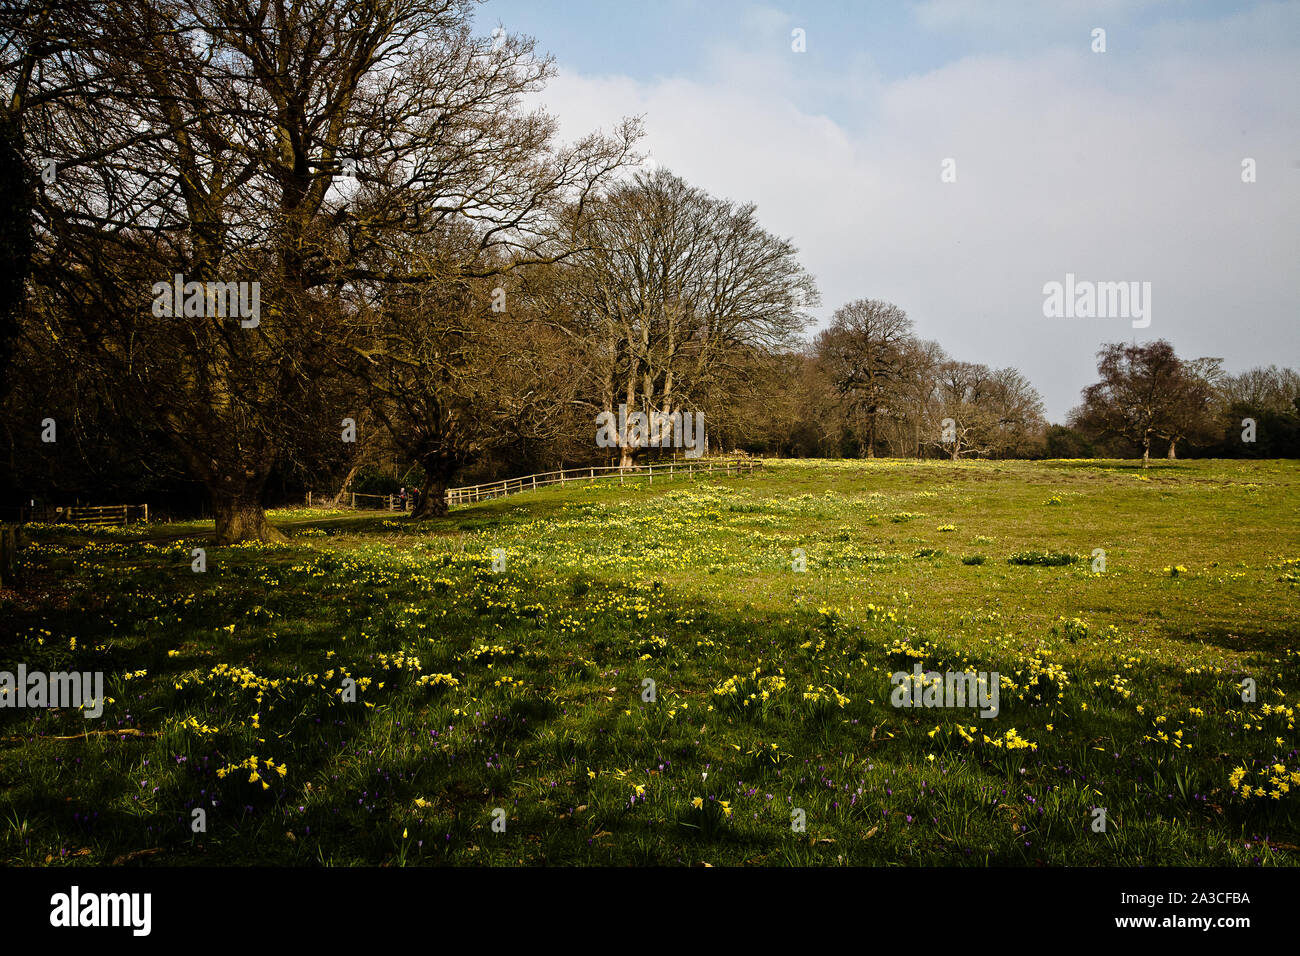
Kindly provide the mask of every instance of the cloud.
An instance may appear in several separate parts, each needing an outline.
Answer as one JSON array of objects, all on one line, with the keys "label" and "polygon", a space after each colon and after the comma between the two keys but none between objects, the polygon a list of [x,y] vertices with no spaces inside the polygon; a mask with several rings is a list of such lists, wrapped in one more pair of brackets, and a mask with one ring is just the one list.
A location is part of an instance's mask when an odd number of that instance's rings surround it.
[{"label": "cloud", "polygon": [[[1297,16],[1269,5],[1213,23],[1172,24],[1165,19],[1125,42],[1141,52],[1093,54],[1084,41],[1018,53],[964,57],[916,75],[882,79],[866,57],[852,63],[831,63],[775,49],[718,45],[697,78],[633,79],[562,71],[543,96],[571,137],[634,113],[646,115],[646,147],[658,162],[718,196],[756,203],[764,226],[794,241],[823,291],[823,319],[839,304],[858,297],[884,298],[906,309],[923,337],[937,339],[955,358],[1019,367],[1045,396],[1051,417],[1060,420],[1095,374],[1095,353],[1103,342],[1166,337],[1183,356],[1216,355],[1231,369],[1295,359],[1300,251],[1300,142],[1294,122],[1300,85],[1294,49],[1277,48],[1277,33]],[[1053,320],[1042,317],[1043,285],[1068,273],[1096,281],[1151,281],[1153,322],[1140,332],[1123,320]],[[920,6],[918,16],[931,26],[977,24],[984,4],[937,0]],[[1258,183],[1241,183],[1242,158],[1257,160]],[[957,182],[940,182],[941,161],[956,160]],[[777,11],[766,11],[754,23],[784,29]]]}]

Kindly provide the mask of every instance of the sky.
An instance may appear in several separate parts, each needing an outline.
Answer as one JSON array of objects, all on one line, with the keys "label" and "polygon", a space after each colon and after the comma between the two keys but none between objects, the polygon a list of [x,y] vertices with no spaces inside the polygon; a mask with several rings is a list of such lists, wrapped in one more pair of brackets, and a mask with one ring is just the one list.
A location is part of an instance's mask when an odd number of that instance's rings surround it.
[{"label": "sky", "polygon": [[[816,332],[839,306],[859,298],[883,299],[905,309],[920,337],[937,340],[954,359],[1020,368],[1043,396],[1049,420],[1061,422],[1096,375],[1096,351],[1105,343],[1168,339],[1182,357],[1218,356],[1230,373],[1269,363],[1300,368],[1300,4],[1049,0],[950,0],[765,3],[607,0],[489,0],[476,13],[476,30],[526,34],[555,59],[558,73],[539,97],[569,140],[640,114],[647,130],[640,152],[715,196],[754,204],[764,229],[791,240],[822,293]],[[1075,285],[1124,282],[1149,292],[1122,314],[1085,306],[1046,316],[1047,284],[1066,285],[1070,274]],[[794,30],[802,30],[804,51],[795,52]]]}]

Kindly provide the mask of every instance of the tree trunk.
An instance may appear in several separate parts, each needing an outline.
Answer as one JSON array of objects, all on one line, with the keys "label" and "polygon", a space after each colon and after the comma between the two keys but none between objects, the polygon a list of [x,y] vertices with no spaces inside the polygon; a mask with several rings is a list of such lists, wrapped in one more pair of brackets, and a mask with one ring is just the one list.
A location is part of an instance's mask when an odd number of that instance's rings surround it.
[{"label": "tree trunk", "polygon": [[637,448],[624,445],[621,450],[620,468],[636,468],[636,454]]},{"label": "tree trunk", "polygon": [[1167,456],[1168,459],[1172,460],[1176,459],[1176,441],[1170,441]]},{"label": "tree trunk", "polygon": [[288,539],[279,531],[267,522],[261,501],[261,487],[246,487],[235,491],[211,491],[216,528],[216,540],[219,545],[227,545],[247,541],[282,542]]},{"label": "tree trunk", "polygon": [[342,501],[350,486],[362,466],[358,463],[351,467],[338,492],[332,499],[331,504],[336,506]]},{"label": "tree trunk", "polygon": [[1150,436],[1144,436],[1144,441],[1143,462],[1142,466],[1144,470],[1149,467],[1150,449]]},{"label": "tree trunk", "polygon": [[412,518],[421,519],[439,517],[445,517],[448,513],[446,498],[448,483],[447,478],[435,475],[426,470],[426,476],[420,490],[419,500],[412,512]]}]

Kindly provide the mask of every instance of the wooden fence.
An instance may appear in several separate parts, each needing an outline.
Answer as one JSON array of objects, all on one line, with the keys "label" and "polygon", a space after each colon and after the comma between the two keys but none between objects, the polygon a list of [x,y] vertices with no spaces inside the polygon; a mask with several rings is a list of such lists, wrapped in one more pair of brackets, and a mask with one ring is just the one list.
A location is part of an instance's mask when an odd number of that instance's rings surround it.
[{"label": "wooden fence", "polygon": [[82,525],[101,526],[124,526],[133,521],[149,521],[149,504],[133,505],[122,505],[90,506],[64,506],[32,510],[26,514],[25,520],[37,522],[57,523],[64,522]]},{"label": "wooden fence", "polygon": [[447,493],[447,505],[467,504],[557,484],[572,482],[592,482],[617,478],[621,485],[629,480],[645,479],[651,485],[657,473],[661,479],[685,478],[691,480],[697,477],[747,475],[762,467],[761,462],[750,459],[722,460],[688,459],[627,468],[608,466],[574,468],[449,489]]},{"label": "wooden fence", "polygon": [[[409,496],[404,502],[399,495],[379,495],[351,493],[351,508],[358,509],[358,499],[360,499],[360,507],[391,511],[400,511],[409,510],[411,500]],[[375,504],[367,504],[367,501],[373,501]]]},{"label": "wooden fence", "polygon": [[[753,459],[686,459],[626,468],[615,466],[590,466],[543,473],[448,489],[445,496],[448,506],[469,504],[556,484],[618,479],[620,484],[641,479],[652,485],[655,478],[693,480],[697,477],[748,475],[763,467],[761,461]],[[351,493],[339,505],[350,505],[354,510],[367,509],[394,511],[409,511],[414,499],[410,496],[403,502],[400,496]],[[308,492],[305,504],[313,507],[313,495]],[[324,507],[323,503],[317,501],[316,506]]]},{"label": "wooden fence", "polygon": [[10,585],[15,581],[17,562],[17,554],[22,545],[22,532],[20,526],[15,524],[0,524],[0,587]]},{"label": "wooden fence", "polygon": [[[624,468],[617,466],[585,466],[447,489],[446,496],[448,506],[469,504],[557,484],[618,479],[620,484],[641,479],[652,485],[655,478],[693,480],[697,477],[749,475],[763,467],[758,459],[688,459]],[[399,495],[380,495],[348,492],[342,501],[332,507],[350,507],[355,510],[410,511],[414,500],[413,494],[403,501]],[[328,507],[331,500],[321,501],[308,492],[305,501],[307,507]]]},{"label": "wooden fence", "polygon": [[342,500],[336,504],[330,495],[322,499],[308,491],[305,501],[306,507],[323,509],[334,508],[351,508],[355,510],[373,510],[396,511],[410,510],[412,499],[409,495],[404,503],[399,495],[381,495],[362,493],[345,493]]}]

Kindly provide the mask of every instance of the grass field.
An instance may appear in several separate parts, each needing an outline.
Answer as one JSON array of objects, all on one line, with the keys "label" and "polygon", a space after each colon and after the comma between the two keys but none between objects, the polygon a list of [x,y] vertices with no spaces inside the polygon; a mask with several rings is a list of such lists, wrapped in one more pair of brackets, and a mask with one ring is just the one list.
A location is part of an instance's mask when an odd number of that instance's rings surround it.
[{"label": "grass field", "polygon": [[[416,523],[404,517],[273,514],[272,521],[294,519],[289,545],[214,547],[198,525],[80,534],[43,526],[23,555],[25,587],[0,596],[0,669],[104,671],[109,702],[99,720],[68,710],[0,709],[0,851],[6,864],[565,864],[1294,865],[1300,858],[1300,759],[1294,712],[1300,704],[1300,462],[1159,462],[1144,474],[1133,462],[773,462],[753,477],[631,486],[574,484],[459,509],[446,519]],[[922,668],[1000,673],[1000,712],[892,707],[890,674]],[[193,547],[206,547],[207,571],[191,570]],[[169,533],[189,536],[161,544],[134,540]]]}]

